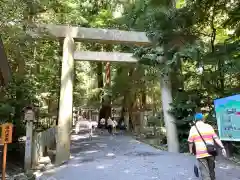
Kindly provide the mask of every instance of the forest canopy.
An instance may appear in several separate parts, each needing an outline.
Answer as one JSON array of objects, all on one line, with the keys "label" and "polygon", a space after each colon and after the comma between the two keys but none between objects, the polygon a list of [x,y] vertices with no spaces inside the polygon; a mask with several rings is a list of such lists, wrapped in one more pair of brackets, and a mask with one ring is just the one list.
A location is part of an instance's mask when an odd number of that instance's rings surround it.
[{"label": "forest canopy", "polygon": [[10,64],[13,78],[8,87],[2,87],[0,93],[0,116],[3,121],[13,121],[17,128],[17,136],[23,135],[25,131],[21,123],[22,109],[29,104],[34,104],[39,107],[40,116],[57,116],[59,94],[62,45],[63,41],[52,38],[46,39],[35,38],[26,33],[30,29],[36,24],[65,24],[97,28],[111,28],[127,30],[145,31],[154,44],[150,47],[139,47],[110,45],[95,43],[77,43],[77,49],[92,51],[107,51],[134,52],[135,56],[139,58],[140,64],[134,65],[115,63],[111,63],[111,87],[105,87],[105,63],[94,62],[88,63],[79,62],[75,64],[74,106],[88,106],[97,107],[101,105],[102,94],[111,94],[111,100],[114,106],[125,108],[131,112],[143,108],[152,110],[161,113],[161,97],[159,77],[164,74],[170,74],[173,99],[172,112],[176,119],[180,139],[186,140],[187,132],[193,114],[200,109],[208,114],[208,122],[216,124],[213,108],[213,99],[239,93],[240,89],[240,43],[239,39],[240,33],[240,2],[236,0],[179,0],[175,1],[161,0],[127,0],[123,1],[115,0],[40,0],[3,0],[0,1],[1,15],[0,25],[1,29],[1,35]]}]

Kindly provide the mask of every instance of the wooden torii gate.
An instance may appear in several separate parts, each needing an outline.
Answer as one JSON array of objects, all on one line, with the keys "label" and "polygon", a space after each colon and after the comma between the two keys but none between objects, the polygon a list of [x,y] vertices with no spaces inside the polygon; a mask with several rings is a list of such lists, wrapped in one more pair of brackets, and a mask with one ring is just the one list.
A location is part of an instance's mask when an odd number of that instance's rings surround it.
[{"label": "wooden torii gate", "polygon": [[[108,29],[99,29],[91,28],[75,27],[60,25],[39,25],[40,30],[43,28],[52,35],[58,38],[64,38],[62,63],[61,78],[61,84],[59,108],[59,115],[57,133],[56,164],[60,164],[68,160],[70,156],[70,136],[72,120],[73,98],[73,84],[74,64],[74,60],[85,61],[117,62],[132,63],[137,63],[138,59],[134,58],[132,53],[105,52],[97,52],[79,51],[75,51],[74,40],[77,41],[106,43],[119,44],[148,45],[152,45],[144,32],[125,31]],[[174,152],[178,151],[178,145],[176,142],[176,131],[174,118],[168,112],[170,109],[170,103],[172,103],[172,98],[170,80],[168,76],[160,78],[161,82],[162,97],[164,117],[167,129],[168,149],[170,152]]]}]

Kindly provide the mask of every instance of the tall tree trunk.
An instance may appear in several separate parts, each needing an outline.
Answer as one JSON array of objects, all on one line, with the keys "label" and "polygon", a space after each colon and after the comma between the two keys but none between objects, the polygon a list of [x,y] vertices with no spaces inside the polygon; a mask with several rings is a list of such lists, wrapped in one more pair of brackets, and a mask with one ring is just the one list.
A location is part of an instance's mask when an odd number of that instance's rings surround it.
[{"label": "tall tree trunk", "polygon": [[[110,116],[111,118],[111,97],[109,96],[107,96],[102,93],[104,93],[101,89],[99,96],[101,97],[101,101],[102,105],[100,109],[99,117],[99,121],[98,123],[100,126],[100,122],[101,118],[103,118],[107,120]],[[104,85],[103,78],[103,63],[98,63],[97,66],[97,74],[98,84],[98,88],[103,89]],[[107,121],[105,121],[105,126],[107,126]],[[110,85],[108,84],[106,84],[106,87]]]},{"label": "tall tree trunk", "polygon": [[219,59],[218,66],[219,76],[219,80],[220,88],[219,86],[220,92],[220,96],[224,96],[225,84],[225,79],[224,75],[225,77],[224,68],[224,63],[225,63],[223,59]]},{"label": "tall tree trunk", "polygon": [[238,81],[238,85],[236,91],[237,92],[239,92],[240,90],[240,73],[237,73],[236,77]]},{"label": "tall tree trunk", "polygon": [[[112,116],[112,112],[111,101],[111,95],[107,94],[105,97],[104,102],[105,100],[104,105],[106,108],[106,118],[108,118]],[[107,61],[105,70],[106,72],[106,83],[105,85],[107,89],[109,89],[111,85],[111,69],[110,62],[108,62]]]},{"label": "tall tree trunk", "polygon": [[[173,102],[172,91],[171,75],[168,73],[160,77],[161,94],[162,102],[162,106],[165,124],[167,132],[167,136],[168,150],[170,152],[179,152],[179,143],[177,130],[176,123],[175,124],[176,120],[175,117],[170,113],[169,112],[171,109],[171,105],[169,105]],[[172,4],[170,8],[172,7],[175,8],[176,6],[175,0],[171,0]],[[167,48],[165,47],[161,47],[165,50],[163,51],[167,51],[163,48]]]},{"label": "tall tree trunk", "polygon": [[179,145],[178,136],[175,117],[171,114],[170,115],[169,110],[171,110],[171,104],[173,100],[172,97],[171,82],[170,75],[166,74],[161,77],[161,90],[162,106],[165,124],[167,132],[167,136],[168,150],[170,152],[178,152],[179,150]]},{"label": "tall tree trunk", "polygon": [[98,88],[103,88],[104,85],[103,80],[103,66],[102,62],[101,62],[97,64],[97,76]]},{"label": "tall tree trunk", "polygon": [[[130,86],[128,86],[127,97],[127,102],[126,104],[129,116],[129,130],[133,130],[134,129],[133,120],[132,111],[133,113],[134,98],[136,97],[132,97],[136,94],[134,92],[130,91]],[[128,74],[131,84],[133,80],[134,67],[131,67]]]},{"label": "tall tree trunk", "polygon": [[141,107],[144,111],[147,107],[146,108],[147,103],[147,100],[146,87],[144,87],[141,93]]},{"label": "tall tree trunk", "polygon": [[[18,137],[20,133],[19,131],[21,131],[21,126],[20,122],[22,114],[22,111],[26,102],[23,102],[24,98],[24,94],[22,89],[17,87],[15,96],[17,104],[15,104],[15,111],[13,119],[13,124],[16,126],[14,127],[13,140],[14,142],[18,141]],[[24,25],[22,26],[23,30],[27,30],[28,26],[34,23],[33,22],[33,21],[34,9],[32,2],[28,1],[30,2],[26,2],[26,8],[23,15],[24,17]],[[25,71],[25,62],[23,58],[22,60],[20,53],[19,55],[19,59],[17,59],[17,64],[18,68],[16,74],[17,72],[16,85],[20,88],[24,81]]]},{"label": "tall tree trunk", "polygon": [[183,82],[181,70],[182,66],[181,60],[179,59],[176,64],[173,68],[172,72],[170,74],[171,82],[172,94],[173,98],[176,97],[179,91],[179,90],[183,90],[184,88],[184,82]]}]

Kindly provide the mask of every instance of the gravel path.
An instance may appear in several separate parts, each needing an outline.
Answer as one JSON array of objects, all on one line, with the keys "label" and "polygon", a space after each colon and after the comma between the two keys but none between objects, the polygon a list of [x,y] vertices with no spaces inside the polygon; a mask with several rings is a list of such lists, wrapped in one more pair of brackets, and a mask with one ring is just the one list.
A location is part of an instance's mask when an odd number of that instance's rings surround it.
[{"label": "gravel path", "polygon": [[[47,171],[36,179],[42,180],[134,180],[192,180],[196,179],[193,173],[193,165],[196,161],[194,157],[181,154],[170,153],[159,150],[135,140],[131,137],[122,135],[112,136],[102,136],[94,137],[92,141],[82,135],[72,135],[72,156],[68,163],[54,169]],[[217,164],[217,180],[236,180],[240,179],[240,168],[232,164],[226,164],[226,162],[222,161]]]}]

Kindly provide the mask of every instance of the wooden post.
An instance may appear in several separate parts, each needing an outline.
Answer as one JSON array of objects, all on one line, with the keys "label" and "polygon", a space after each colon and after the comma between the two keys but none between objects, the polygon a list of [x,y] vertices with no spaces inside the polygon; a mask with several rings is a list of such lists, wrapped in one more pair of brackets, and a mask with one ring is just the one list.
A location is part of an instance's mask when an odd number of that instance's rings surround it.
[{"label": "wooden post", "polygon": [[179,145],[177,131],[176,127],[175,120],[174,116],[169,113],[169,110],[171,110],[171,106],[169,105],[173,102],[172,97],[171,83],[170,79],[169,74],[166,74],[162,76],[161,75],[160,80],[161,91],[162,105],[163,111],[165,124],[167,132],[168,151],[171,152],[179,152]]},{"label": "wooden post", "polygon": [[6,178],[6,166],[7,152],[7,145],[8,144],[4,143],[3,151],[3,155],[2,168],[2,180],[5,180]]},{"label": "wooden post", "polygon": [[70,137],[72,120],[73,100],[73,84],[74,64],[74,60],[73,56],[74,50],[74,41],[72,37],[68,36],[64,39],[63,52],[62,66],[61,75],[61,85],[60,94],[59,107],[58,124],[56,141],[56,164],[61,164],[70,159]]},{"label": "wooden post", "polygon": [[25,152],[24,167],[25,171],[30,170],[32,165],[32,152],[33,134],[33,123],[35,120],[35,113],[32,106],[27,106],[29,107],[25,107],[24,118],[25,123],[26,121],[26,137],[25,148]]},{"label": "wooden post", "polygon": [[1,143],[5,146],[3,148],[3,152],[2,169],[2,180],[5,180],[6,178],[6,169],[7,153],[7,144],[12,142],[12,131],[13,125],[10,123],[5,123],[7,124],[3,124],[1,128],[2,128],[1,139],[2,142],[0,142]]},{"label": "wooden post", "polygon": [[31,121],[27,121],[26,124],[26,136],[25,149],[25,153],[24,168],[26,171],[31,169],[32,165],[32,150],[33,134],[33,122]]}]

